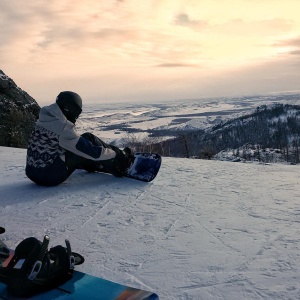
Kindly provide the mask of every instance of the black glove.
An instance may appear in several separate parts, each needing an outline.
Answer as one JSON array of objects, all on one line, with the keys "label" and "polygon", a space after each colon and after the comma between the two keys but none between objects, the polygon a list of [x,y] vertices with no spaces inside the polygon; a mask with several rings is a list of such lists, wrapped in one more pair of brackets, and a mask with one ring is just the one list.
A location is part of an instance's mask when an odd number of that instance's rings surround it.
[{"label": "black glove", "polygon": [[126,158],[129,162],[129,166],[130,166],[134,159],[134,154],[132,150],[133,149],[128,148],[130,147],[126,147],[123,149],[124,155],[125,153]]},{"label": "black glove", "polygon": [[133,161],[134,157],[133,153],[131,149],[127,147],[122,150],[117,147],[110,145],[110,146],[116,153],[116,157],[112,160],[114,160],[115,170],[113,173],[114,175],[119,177],[124,176],[124,175],[126,171],[130,166]]},{"label": "black glove", "polygon": [[132,152],[130,148],[127,147],[123,149],[125,150],[120,150],[119,148],[117,152],[116,150],[116,155],[115,159],[121,164],[122,168],[126,170],[131,164],[133,160],[134,157]]}]

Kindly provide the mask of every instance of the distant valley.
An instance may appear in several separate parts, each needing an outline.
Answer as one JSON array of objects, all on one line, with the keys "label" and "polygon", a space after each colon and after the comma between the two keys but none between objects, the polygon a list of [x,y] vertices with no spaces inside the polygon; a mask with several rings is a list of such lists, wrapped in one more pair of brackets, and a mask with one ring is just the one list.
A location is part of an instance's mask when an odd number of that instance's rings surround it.
[{"label": "distant valley", "polygon": [[164,102],[162,103],[127,103],[97,104],[93,105],[89,104],[85,104],[83,108],[83,112],[77,124],[79,131],[93,131],[96,135],[109,140],[118,144],[122,138],[129,133],[133,133],[138,136],[149,136],[167,138],[175,137],[182,134],[203,129],[219,124],[223,121],[239,117],[253,112],[258,106],[276,103],[295,105],[300,105],[300,94],[294,94],[288,93],[286,94],[230,98],[182,100]]}]

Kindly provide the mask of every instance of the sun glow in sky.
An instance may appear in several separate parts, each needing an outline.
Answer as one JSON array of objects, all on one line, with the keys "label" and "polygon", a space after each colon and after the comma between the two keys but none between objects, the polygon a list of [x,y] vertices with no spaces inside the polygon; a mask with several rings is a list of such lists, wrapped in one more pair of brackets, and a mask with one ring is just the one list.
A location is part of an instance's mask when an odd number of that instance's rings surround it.
[{"label": "sun glow in sky", "polygon": [[120,101],[146,101],[227,96],[300,90],[300,0],[294,0],[115,0],[50,0],[0,0],[0,68],[39,103],[51,103],[61,90],[72,90],[79,93],[85,101],[95,102]]}]

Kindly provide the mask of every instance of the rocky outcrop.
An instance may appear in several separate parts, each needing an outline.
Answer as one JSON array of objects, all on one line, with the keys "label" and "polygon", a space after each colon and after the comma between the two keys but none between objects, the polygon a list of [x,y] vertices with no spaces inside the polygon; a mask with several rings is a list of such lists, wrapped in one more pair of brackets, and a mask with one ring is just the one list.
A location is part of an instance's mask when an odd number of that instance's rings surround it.
[{"label": "rocky outcrop", "polygon": [[36,101],[24,91],[16,85],[14,81],[6,75],[0,69],[0,146],[4,146],[22,148],[26,148],[30,134],[38,117],[40,108]]}]

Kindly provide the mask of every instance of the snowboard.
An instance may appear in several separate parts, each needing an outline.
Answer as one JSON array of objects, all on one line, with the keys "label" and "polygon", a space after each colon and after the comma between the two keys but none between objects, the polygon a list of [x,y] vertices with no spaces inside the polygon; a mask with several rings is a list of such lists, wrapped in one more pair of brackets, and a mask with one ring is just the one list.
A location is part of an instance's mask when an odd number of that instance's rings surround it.
[{"label": "snowboard", "polygon": [[[65,300],[80,300],[84,299],[95,300],[159,300],[159,297],[155,293],[139,289],[134,288],[97,277],[78,271],[74,271],[71,279],[59,286],[46,292],[40,293],[28,298],[13,297],[8,293],[6,284],[0,282],[0,299],[3,300],[29,299],[38,300],[50,300],[54,299]],[[7,261],[11,259],[15,251],[11,251]],[[8,262],[5,261],[2,266],[5,267]]]},{"label": "snowboard", "polygon": [[141,181],[148,182],[152,181],[156,176],[160,168],[161,164],[161,160],[162,160],[160,155],[156,153],[135,153],[134,155],[134,159],[131,165],[128,169],[125,176],[126,177]]}]

